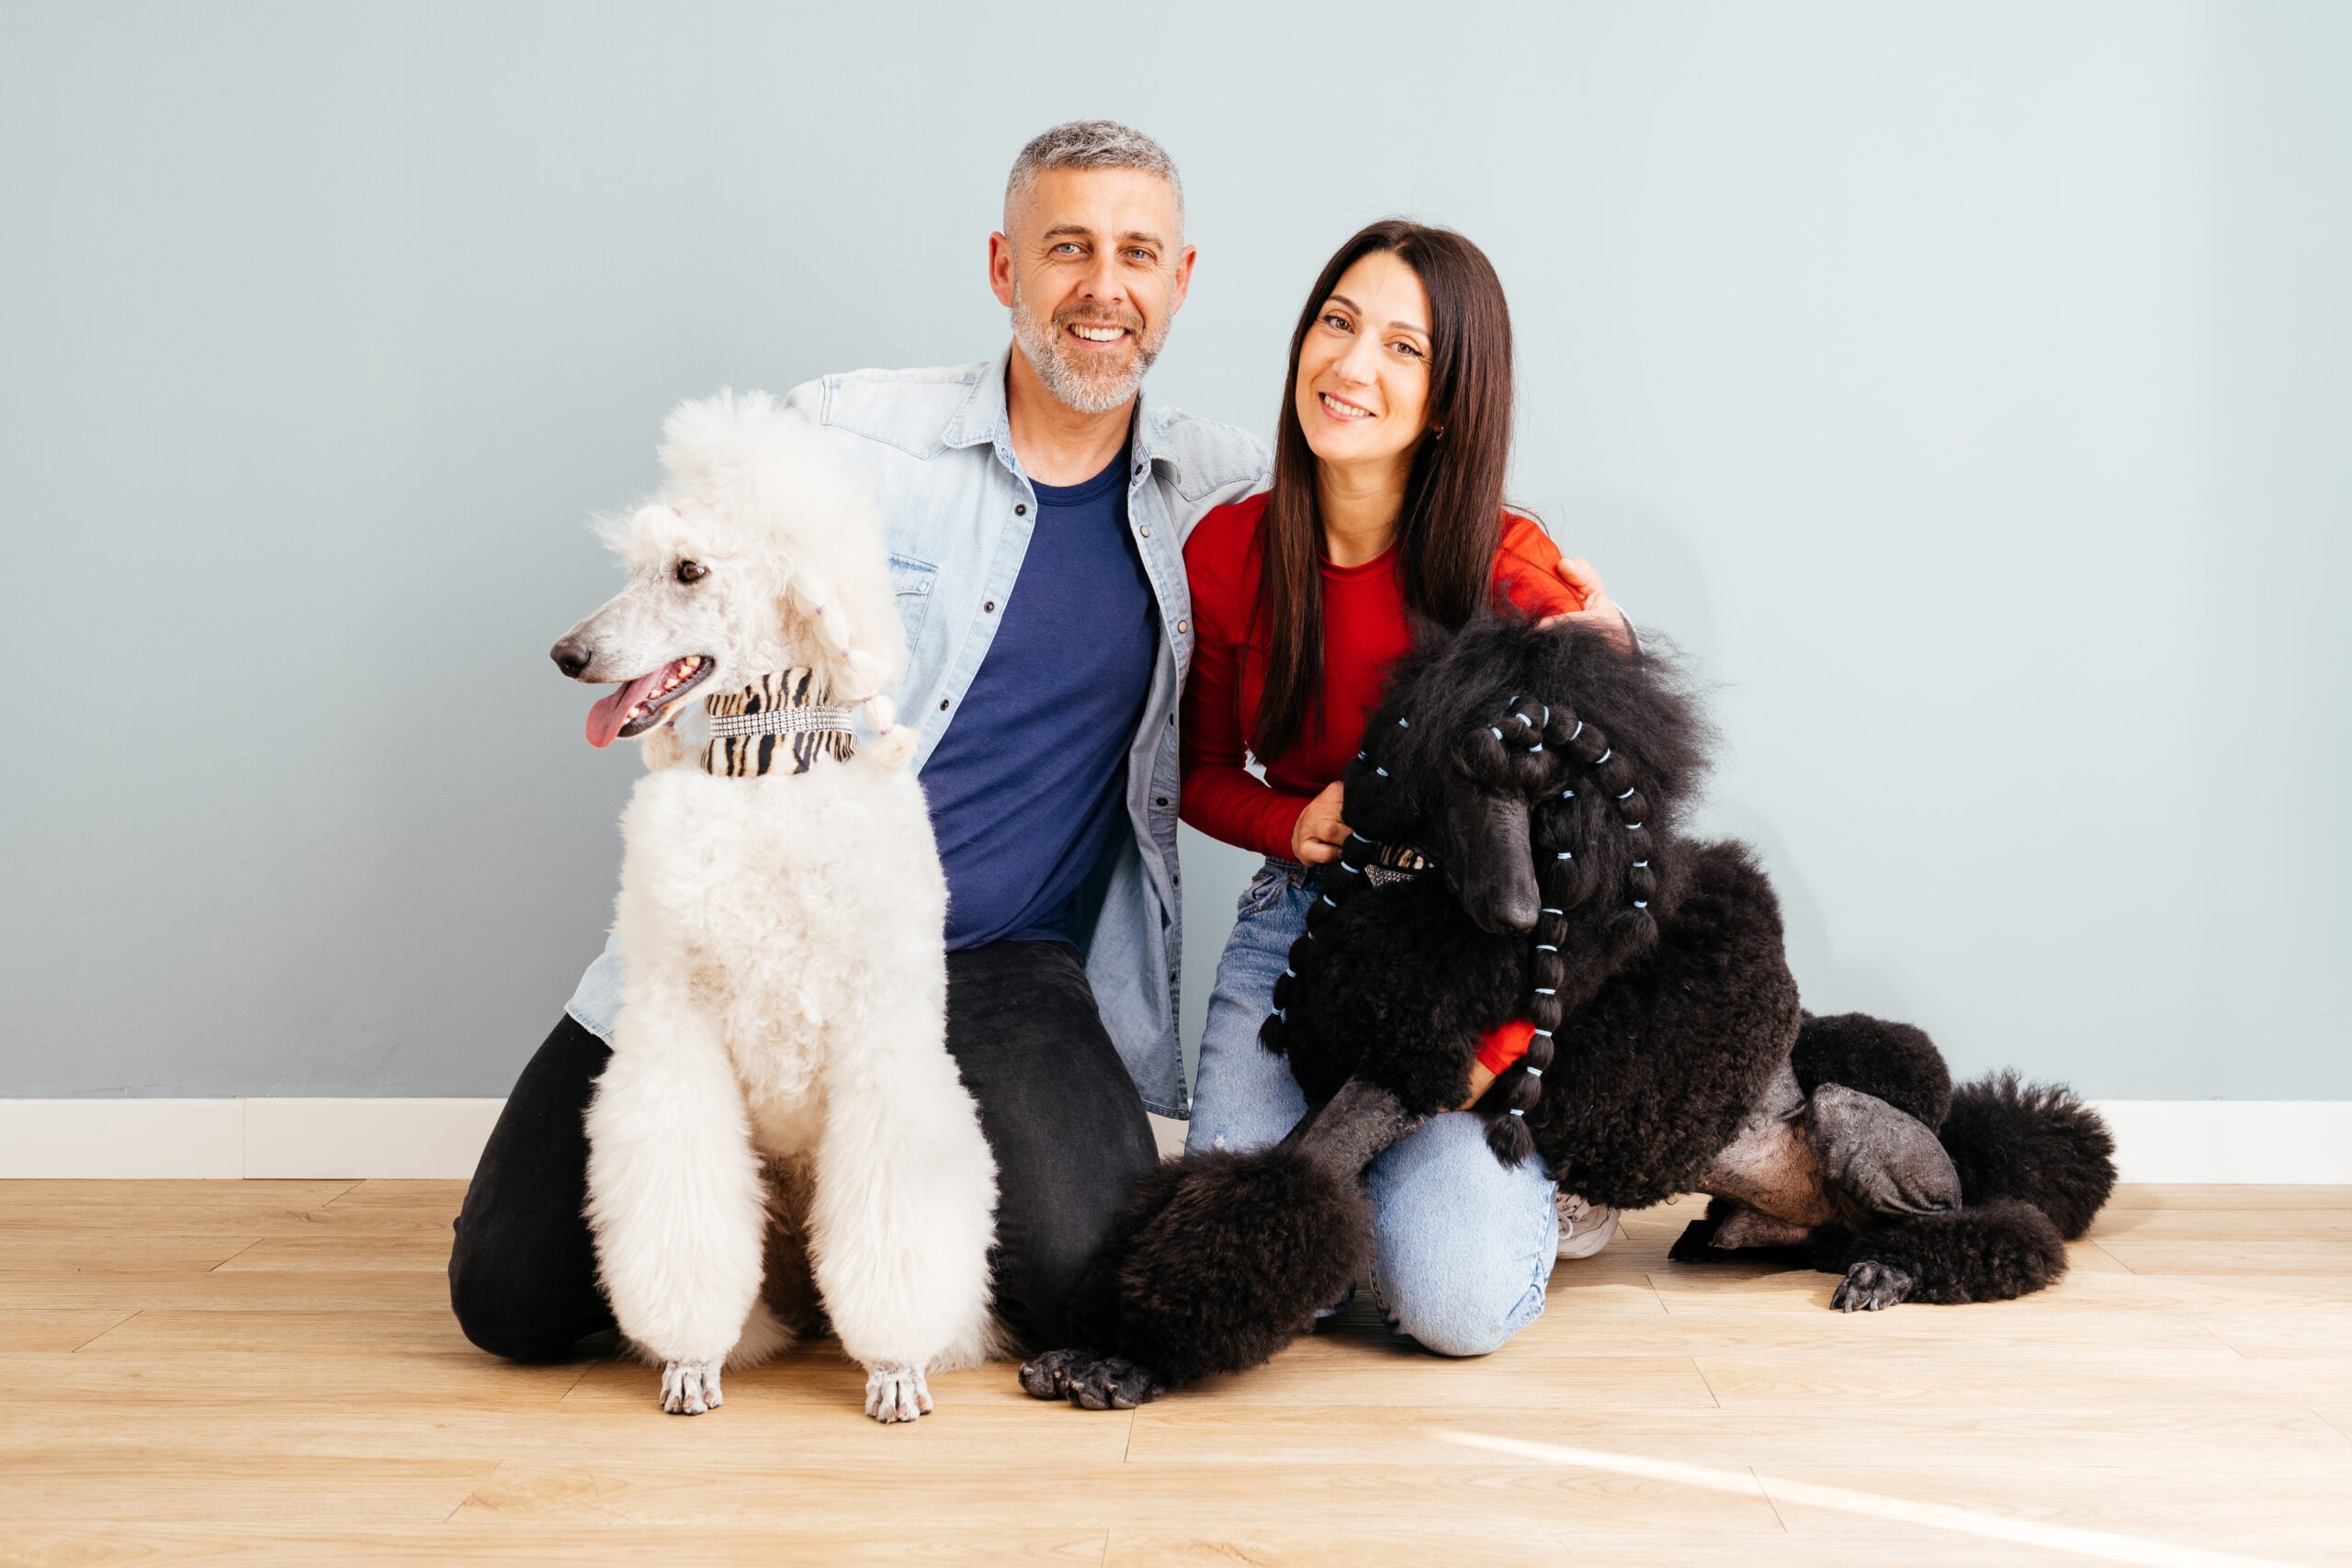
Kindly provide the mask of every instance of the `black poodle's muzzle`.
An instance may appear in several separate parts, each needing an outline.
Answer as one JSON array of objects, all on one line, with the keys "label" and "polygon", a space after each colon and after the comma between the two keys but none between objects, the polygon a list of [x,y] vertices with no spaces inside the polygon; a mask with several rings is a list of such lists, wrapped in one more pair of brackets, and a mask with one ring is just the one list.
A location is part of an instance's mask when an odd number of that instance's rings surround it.
[{"label": "black poodle's muzzle", "polygon": [[1517,796],[1465,792],[1448,803],[1442,820],[1442,866],[1459,902],[1479,928],[1492,934],[1525,934],[1532,930],[1541,913],[1541,897],[1531,858],[1530,809],[1526,801]]}]

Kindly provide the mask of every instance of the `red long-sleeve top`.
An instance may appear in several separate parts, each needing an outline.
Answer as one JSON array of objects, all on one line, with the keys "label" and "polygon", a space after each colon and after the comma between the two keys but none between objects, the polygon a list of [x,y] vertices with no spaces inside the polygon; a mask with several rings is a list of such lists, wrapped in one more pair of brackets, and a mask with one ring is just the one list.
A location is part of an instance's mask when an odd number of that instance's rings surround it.
[{"label": "red long-sleeve top", "polygon": [[[1262,564],[1260,543],[1267,498],[1261,494],[1213,510],[1196,525],[1185,547],[1195,645],[1181,710],[1182,818],[1214,838],[1271,856],[1291,858],[1293,829],[1306,805],[1343,773],[1379,700],[1387,664],[1410,648],[1410,631],[1395,547],[1364,564],[1347,568],[1321,562],[1325,649],[1319,705],[1309,714],[1308,727],[1283,755],[1266,761],[1263,782],[1247,772],[1248,741],[1265,687],[1270,632],[1254,615]],[[1583,599],[1559,573],[1560,551],[1534,520],[1506,512],[1494,569],[1495,601],[1537,616],[1581,610]],[[1489,1036],[1480,1058],[1498,1073],[1525,1049],[1530,1029],[1521,1022]]]}]

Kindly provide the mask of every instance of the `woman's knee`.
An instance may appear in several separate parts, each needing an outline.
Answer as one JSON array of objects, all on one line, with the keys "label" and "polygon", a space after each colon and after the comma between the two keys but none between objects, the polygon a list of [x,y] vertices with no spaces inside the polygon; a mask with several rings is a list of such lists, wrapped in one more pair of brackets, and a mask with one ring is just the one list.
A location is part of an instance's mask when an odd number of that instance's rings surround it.
[{"label": "woman's knee", "polygon": [[1374,1161],[1372,1188],[1374,1209],[1374,1288],[1391,1326],[1436,1354],[1464,1358],[1492,1353],[1541,1314],[1557,1245],[1552,1186],[1532,1164],[1507,1170],[1497,1162],[1484,1141],[1483,1125],[1473,1116],[1451,1114],[1440,1117]]}]

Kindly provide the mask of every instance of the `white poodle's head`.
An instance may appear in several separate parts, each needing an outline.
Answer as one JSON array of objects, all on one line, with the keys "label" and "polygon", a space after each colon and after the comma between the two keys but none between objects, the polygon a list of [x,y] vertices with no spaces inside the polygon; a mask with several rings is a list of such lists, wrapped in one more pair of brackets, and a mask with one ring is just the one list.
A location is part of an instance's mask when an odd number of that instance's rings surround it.
[{"label": "white poodle's head", "polygon": [[[818,671],[829,703],[856,704],[876,699],[898,675],[905,656],[878,517],[865,491],[816,426],[761,392],[682,403],[666,420],[660,454],[666,478],[660,494],[606,530],[629,575],[623,592],[565,634],[550,652],[560,671],[574,680],[617,685],[591,708],[585,729],[592,745],[644,735],[675,719],[692,693],[732,691],[765,674],[805,666]],[[876,703],[867,716],[878,730],[890,728],[887,705]]]}]

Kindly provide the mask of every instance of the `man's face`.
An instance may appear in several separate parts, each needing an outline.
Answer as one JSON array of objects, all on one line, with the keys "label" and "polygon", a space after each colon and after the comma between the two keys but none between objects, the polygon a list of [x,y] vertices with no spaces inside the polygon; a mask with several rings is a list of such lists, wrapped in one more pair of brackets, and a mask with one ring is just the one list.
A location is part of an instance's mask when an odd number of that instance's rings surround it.
[{"label": "man's face", "polygon": [[1102,413],[1126,403],[1159,353],[1187,290],[1195,253],[1183,243],[1175,191],[1166,180],[1132,169],[1051,169],[1039,173],[1026,198],[1006,212],[1006,229],[990,239],[991,282],[998,299],[1011,309],[1016,343],[1051,395],[1080,413]]}]

